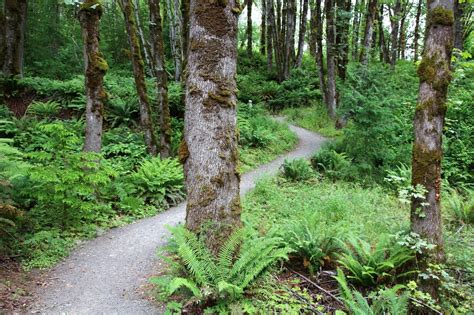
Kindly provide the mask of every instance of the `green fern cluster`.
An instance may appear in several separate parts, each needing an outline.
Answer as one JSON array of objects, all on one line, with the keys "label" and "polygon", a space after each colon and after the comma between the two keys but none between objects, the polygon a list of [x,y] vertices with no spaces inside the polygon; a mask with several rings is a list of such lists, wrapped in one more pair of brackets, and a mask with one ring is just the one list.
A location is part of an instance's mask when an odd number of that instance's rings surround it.
[{"label": "green fern cluster", "polygon": [[301,181],[310,179],[314,176],[314,172],[311,167],[310,163],[304,159],[296,159],[292,160],[285,160],[281,167],[281,171],[283,176],[288,179],[294,181]]},{"label": "green fern cluster", "polygon": [[50,100],[45,102],[35,101],[29,105],[26,113],[29,114],[33,115],[37,117],[45,119],[49,119],[55,117],[59,112],[61,108],[60,104],[58,102]]},{"label": "green fern cluster", "polygon": [[[246,289],[256,281],[265,270],[280,260],[287,260],[290,248],[282,246],[281,238],[263,238],[250,240],[245,229],[236,230],[227,240],[215,258],[201,239],[181,225],[171,229],[173,236],[168,251],[177,257],[185,276],[175,277],[165,284],[166,293],[170,295],[180,289],[185,288],[196,298],[201,301],[213,301],[220,300],[233,301],[242,297]],[[163,285],[162,279],[155,279],[151,281]]]},{"label": "green fern cluster", "polygon": [[[348,284],[345,276],[341,269],[337,269],[337,276],[334,277],[337,281],[339,285],[341,293],[341,298],[346,308],[351,314],[358,315],[376,315],[380,314],[397,315],[408,314],[408,304],[409,294],[406,292],[399,294],[397,293],[406,287],[402,285],[397,285],[391,288],[387,288],[375,293],[369,295],[371,303],[358,291],[350,288]],[[339,310],[336,314],[342,314]]]},{"label": "green fern cluster", "polygon": [[340,241],[343,253],[339,255],[339,262],[349,274],[348,278],[352,281],[366,287],[375,285],[393,280],[396,274],[400,277],[406,275],[406,273],[401,274],[397,273],[406,263],[414,259],[415,255],[413,250],[396,242],[392,236],[383,233],[377,243],[373,245],[357,237],[350,236],[344,241]]}]

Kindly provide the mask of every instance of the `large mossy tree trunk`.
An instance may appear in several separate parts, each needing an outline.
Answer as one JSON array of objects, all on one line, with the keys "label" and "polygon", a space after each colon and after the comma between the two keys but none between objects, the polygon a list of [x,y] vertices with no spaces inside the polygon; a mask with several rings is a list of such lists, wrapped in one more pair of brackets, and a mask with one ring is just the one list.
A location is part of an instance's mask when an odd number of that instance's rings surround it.
[{"label": "large mossy tree trunk", "polygon": [[174,81],[179,82],[181,78],[183,69],[183,38],[181,34],[183,33],[183,19],[181,15],[181,10],[179,0],[166,0],[167,2],[166,8],[168,16],[169,24],[169,34],[171,49],[172,56],[173,58],[175,71],[174,72]]},{"label": "large mossy tree trunk", "polygon": [[298,40],[297,56],[296,61],[296,67],[300,67],[302,63],[303,57],[304,47],[306,32],[307,19],[308,11],[308,0],[302,0],[302,9],[300,15],[300,22]]},{"label": "large mossy tree trunk", "polygon": [[329,115],[332,120],[336,118],[337,97],[336,90],[336,77],[335,34],[335,0],[325,0],[326,24],[326,32],[327,34],[326,39],[327,79],[326,104],[328,111]]},{"label": "large mossy tree trunk", "polygon": [[252,39],[253,35],[252,14],[253,0],[246,0],[247,14],[247,20],[246,37],[247,41],[246,48],[247,55],[250,59],[253,55],[253,43]]},{"label": "large mossy tree trunk", "polygon": [[85,117],[86,119],[84,152],[95,152],[99,153],[101,150],[103,127],[104,102],[107,96],[104,90],[103,83],[105,74],[108,69],[108,65],[100,51],[100,33],[99,29],[100,21],[103,11],[101,4],[96,0],[86,0],[81,4],[79,12],[79,19],[82,31],[83,45],[85,82],[86,102],[86,110]]},{"label": "large mossy tree trunk", "polygon": [[321,5],[321,1],[316,0],[315,16],[316,38],[316,62],[318,74],[320,92],[321,92],[324,104],[327,104],[327,96],[326,81],[324,71],[323,41],[322,43],[323,35],[323,22]]},{"label": "large mossy tree trunk", "polygon": [[167,158],[171,156],[171,122],[168,95],[168,88],[167,75],[165,67],[164,40],[163,35],[161,13],[159,0],[149,0],[150,22],[149,28],[151,37],[153,74],[155,76],[157,91],[157,97],[159,117],[160,137],[160,143],[159,152],[161,158]]},{"label": "large mossy tree trunk", "polygon": [[364,35],[362,48],[360,54],[360,62],[365,65],[367,65],[369,60],[373,37],[374,23],[375,18],[377,9],[377,0],[369,0],[366,16],[365,27]]},{"label": "large mossy tree trunk", "polygon": [[126,31],[127,32],[131,55],[131,59],[137,94],[139,99],[140,119],[140,123],[144,133],[145,143],[150,154],[155,155],[158,153],[157,141],[153,126],[153,122],[151,112],[151,108],[147,92],[145,77],[144,63],[141,52],[141,49],[138,38],[136,24],[131,0],[120,0],[120,6],[123,13]]},{"label": "large mossy tree trunk", "polygon": [[236,84],[237,34],[238,4],[237,0],[214,1],[190,0],[190,40],[188,60],[188,73],[186,89],[185,127],[184,140],[180,149],[180,159],[184,161],[187,195],[186,228],[205,236],[206,243],[214,255],[218,253],[223,243],[233,230],[241,226],[241,209],[239,192],[240,176],[237,168],[238,160],[238,153],[236,123]]},{"label": "large mossy tree trunk", "polygon": [[[412,167],[412,187],[423,187],[426,191],[425,198],[413,198],[411,206],[411,230],[419,235],[430,244],[437,245],[434,249],[419,255],[418,259],[422,273],[426,269],[429,263],[438,263],[443,261],[444,257],[440,203],[441,197],[441,176],[442,142],[443,131],[446,109],[447,92],[451,77],[450,64],[454,37],[453,32],[454,17],[452,0],[434,0],[428,2],[424,49],[422,59],[418,69],[420,84],[414,120],[414,137]],[[428,292],[436,299],[438,296],[439,282],[431,278],[422,282],[422,290]]]},{"label": "large mossy tree trunk", "polygon": [[26,25],[27,5],[27,0],[4,0],[4,38],[3,59],[3,72],[5,76],[10,77],[16,76],[21,77],[23,76],[24,59],[24,42]]},{"label": "large mossy tree trunk", "polygon": [[390,62],[391,68],[394,69],[397,61],[398,49],[398,40],[400,20],[401,6],[401,0],[396,0],[390,19],[391,21],[391,39],[390,54],[391,52]]},{"label": "large mossy tree trunk", "polygon": [[415,19],[414,38],[414,55],[413,57],[414,61],[418,61],[419,51],[420,29],[420,23],[422,7],[423,0],[418,0]]}]

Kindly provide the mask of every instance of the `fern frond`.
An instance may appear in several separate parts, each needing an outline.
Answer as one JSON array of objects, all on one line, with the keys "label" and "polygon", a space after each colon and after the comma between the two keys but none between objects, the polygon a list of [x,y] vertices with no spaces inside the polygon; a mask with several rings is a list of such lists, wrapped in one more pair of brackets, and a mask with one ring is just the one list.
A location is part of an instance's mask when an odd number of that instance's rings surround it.
[{"label": "fern frond", "polygon": [[198,298],[202,298],[202,294],[196,283],[188,279],[177,277],[178,278],[173,278],[170,282],[168,286],[168,292],[171,296],[174,292],[182,287],[184,287],[188,289],[194,296]]},{"label": "fern frond", "polygon": [[219,252],[217,270],[220,274],[220,281],[227,280],[229,276],[229,272],[233,263],[234,257],[235,254],[241,244],[246,231],[243,229],[238,229],[232,233],[232,234],[224,244]]}]

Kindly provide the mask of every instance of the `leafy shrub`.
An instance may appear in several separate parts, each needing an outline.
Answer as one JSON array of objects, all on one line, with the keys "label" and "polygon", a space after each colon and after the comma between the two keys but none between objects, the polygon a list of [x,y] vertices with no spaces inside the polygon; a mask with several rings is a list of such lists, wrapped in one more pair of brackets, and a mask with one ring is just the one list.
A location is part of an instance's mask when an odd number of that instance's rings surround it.
[{"label": "leafy shrub", "polygon": [[144,199],[148,203],[152,204],[159,207],[166,207],[170,205],[175,205],[184,199],[184,176],[181,164],[175,159],[167,159],[161,160],[158,156],[149,160],[143,161],[137,171],[132,175],[132,179],[137,188],[137,193],[139,197]]},{"label": "leafy shrub", "polygon": [[281,171],[284,178],[294,181],[307,180],[314,176],[314,172],[311,168],[310,163],[305,159],[299,159],[287,160],[287,158],[281,166]]},{"label": "leafy shrub", "polygon": [[273,130],[275,129],[269,118],[264,116],[263,109],[259,106],[255,106],[251,103],[247,104],[240,104],[238,108],[238,117],[239,139],[239,144],[250,147],[263,147],[267,146],[272,142],[276,140]]},{"label": "leafy shrub", "polygon": [[37,151],[27,152],[27,157],[32,165],[28,172],[29,187],[22,191],[22,196],[34,200],[30,214],[34,218],[43,226],[62,228],[79,226],[82,221],[90,222],[101,219],[105,220],[110,213],[109,207],[101,201],[101,188],[108,184],[114,173],[106,164],[100,161],[100,156],[95,154],[78,152],[81,141],[76,134],[70,131],[62,123],[52,123],[39,126],[39,130],[42,134],[42,142]]},{"label": "leafy shrub", "polygon": [[173,236],[168,250],[178,264],[182,277],[174,277],[166,281],[155,279],[151,281],[164,286],[165,291],[170,295],[183,288],[199,301],[204,302],[208,301],[229,302],[242,298],[247,289],[261,276],[263,272],[278,261],[288,259],[289,248],[283,246],[280,238],[268,238],[252,239],[246,238],[246,231],[242,229],[235,231],[227,240],[215,258],[203,241],[182,226],[171,229]]},{"label": "leafy shrub", "polygon": [[372,286],[392,280],[404,274],[395,276],[395,272],[400,270],[405,264],[414,258],[414,251],[407,247],[401,245],[394,241],[394,237],[384,234],[379,237],[378,242],[373,245],[359,238],[350,235],[345,241],[341,241],[343,253],[339,255],[338,261],[349,274],[348,279],[363,286]]},{"label": "leafy shrub", "polygon": [[72,246],[72,242],[61,234],[60,230],[53,229],[51,230],[46,230],[37,232],[27,238],[23,244],[23,251],[28,259],[29,260],[23,264],[24,268],[28,270],[34,268],[46,268],[56,263],[66,256],[67,256],[69,248]]}]

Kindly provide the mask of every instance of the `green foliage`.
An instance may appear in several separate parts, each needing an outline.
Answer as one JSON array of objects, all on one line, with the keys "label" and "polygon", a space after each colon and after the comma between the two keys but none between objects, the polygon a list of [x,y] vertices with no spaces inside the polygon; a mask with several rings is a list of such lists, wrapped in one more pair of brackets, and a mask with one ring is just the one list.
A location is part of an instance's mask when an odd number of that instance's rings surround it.
[{"label": "green foliage", "polygon": [[460,224],[474,224],[474,193],[472,190],[467,197],[464,197],[458,193],[454,190],[452,190],[447,198],[449,206],[450,213],[454,221]]},{"label": "green foliage", "polygon": [[343,252],[339,257],[338,261],[349,274],[348,278],[355,283],[364,286],[373,286],[382,283],[390,282],[400,275],[395,275],[406,263],[414,259],[414,252],[409,248],[398,244],[393,236],[382,234],[377,242],[373,245],[357,237],[351,236],[347,237],[344,241],[341,241]]},{"label": "green foliage", "polygon": [[288,259],[289,248],[283,246],[280,238],[260,238],[254,239],[247,236],[244,229],[237,230],[226,240],[217,257],[213,256],[203,241],[182,226],[179,226],[171,229],[173,236],[168,251],[178,263],[180,276],[172,278],[166,281],[156,279],[151,281],[163,286],[168,295],[172,295],[180,289],[185,288],[195,298],[202,302],[210,301],[229,302],[240,299],[247,290],[262,274],[266,270],[280,260]]},{"label": "green foliage", "polygon": [[315,176],[314,171],[313,171],[309,162],[305,159],[295,159],[291,160],[285,159],[284,163],[281,166],[281,172],[283,177],[287,179],[292,181],[296,181],[307,180]]},{"label": "green foliage", "polygon": [[297,125],[303,128],[317,132],[324,136],[329,137],[333,137],[342,135],[342,130],[336,130],[334,122],[328,115],[326,107],[322,104],[318,102],[311,102],[312,106],[308,107],[292,107],[286,108],[280,113],[289,119],[288,121]]},{"label": "green foliage", "polygon": [[143,161],[136,172],[132,176],[132,180],[136,186],[136,194],[146,202],[159,207],[168,207],[171,205],[175,205],[184,199],[184,176],[182,167],[176,159],[166,159],[162,160],[158,157],[156,157],[151,159]]},{"label": "green foliage", "polygon": [[337,276],[334,277],[337,281],[339,285],[341,293],[341,298],[350,314],[359,315],[367,315],[386,314],[397,315],[408,314],[408,304],[409,294],[405,292],[399,295],[397,292],[405,288],[401,285],[397,285],[391,288],[387,288],[376,292],[372,292],[369,296],[372,301],[372,304],[359,292],[350,288],[348,284],[345,276],[341,269],[337,269]]},{"label": "green foliage", "polygon": [[312,157],[311,162],[312,165],[315,170],[322,173],[326,176],[330,178],[337,179],[349,179],[353,178],[351,166],[351,161],[344,152],[339,153],[332,149],[331,150],[332,144],[324,145],[323,148]]},{"label": "green foliage", "polygon": [[41,102],[35,101],[29,105],[26,114],[29,115],[33,115],[41,119],[44,118],[49,119],[53,118],[59,113],[60,109],[60,105],[59,103],[55,101],[51,101]]}]

